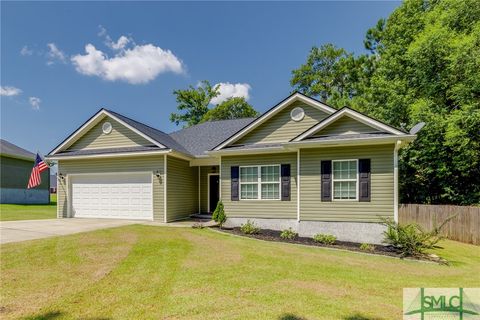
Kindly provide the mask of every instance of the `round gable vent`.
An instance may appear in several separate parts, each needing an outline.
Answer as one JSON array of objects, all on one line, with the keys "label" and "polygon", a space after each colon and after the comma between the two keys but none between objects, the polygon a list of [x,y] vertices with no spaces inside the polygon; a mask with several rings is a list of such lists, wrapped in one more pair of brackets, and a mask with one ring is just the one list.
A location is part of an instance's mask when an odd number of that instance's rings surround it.
[{"label": "round gable vent", "polygon": [[110,122],[104,122],[102,126],[102,130],[104,134],[109,134],[112,130],[112,126]]},{"label": "round gable vent", "polygon": [[302,120],[303,120],[304,116],[305,116],[305,112],[304,112],[303,108],[299,107],[295,107],[291,112],[290,115],[292,120],[298,122]]}]

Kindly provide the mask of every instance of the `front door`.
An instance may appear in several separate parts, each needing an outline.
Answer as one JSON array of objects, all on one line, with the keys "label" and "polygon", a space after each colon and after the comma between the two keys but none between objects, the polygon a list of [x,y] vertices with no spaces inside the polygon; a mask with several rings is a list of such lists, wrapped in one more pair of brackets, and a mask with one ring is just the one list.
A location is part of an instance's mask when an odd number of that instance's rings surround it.
[{"label": "front door", "polygon": [[214,211],[216,207],[219,200],[219,175],[215,175],[211,174],[213,175],[209,175],[209,211],[210,213]]}]

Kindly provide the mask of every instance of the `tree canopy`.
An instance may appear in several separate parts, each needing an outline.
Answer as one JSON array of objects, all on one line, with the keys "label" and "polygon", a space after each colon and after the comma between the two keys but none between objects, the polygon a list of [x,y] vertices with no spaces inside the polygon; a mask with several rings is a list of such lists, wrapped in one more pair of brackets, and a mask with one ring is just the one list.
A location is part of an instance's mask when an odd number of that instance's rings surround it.
[{"label": "tree canopy", "polygon": [[291,84],[294,88],[307,94],[312,94],[337,107],[348,105],[397,127],[409,128],[421,121],[427,122],[425,128],[420,131],[416,140],[402,151],[400,156],[400,194],[403,202],[431,203],[480,204],[480,2],[476,0],[406,0],[387,19],[383,19],[366,32],[364,44],[369,53],[357,56],[331,44],[312,48],[305,64],[292,72]]},{"label": "tree canopy", "polygon": [[202,122],[216,120],[224,120],[244,118],[256,117],[260,114],[242,97],[231,97],[216,106],[208,111],[202,118]]},{"label": "tree canopy", "polygon": [[176,94],[177,108],[182,113],[171,113],[170,120],[177,125],[184,122],[184,127],[188,127],[205,121],[220,120],[254,117],[258,116],[258,112],[242,97],[231,97],[218,104],[214,108],[209,108],[212,99],[216,97],[220,94],[219,90],[219,86],[213,86],[205,79],[196,87],[191,86],[187,89],[181,90],[176,90],[172,93]]}]

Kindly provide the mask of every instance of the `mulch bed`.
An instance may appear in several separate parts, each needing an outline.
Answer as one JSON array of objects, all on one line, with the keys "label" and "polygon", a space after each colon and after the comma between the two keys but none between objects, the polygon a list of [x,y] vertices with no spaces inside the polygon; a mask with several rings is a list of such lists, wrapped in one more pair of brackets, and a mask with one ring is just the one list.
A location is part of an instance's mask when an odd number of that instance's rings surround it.
[{"label": "mulch bed", "polygon": [[374,249],[370,251],[362,250],[360,248],[361,244],[359,243],[343,241],[336,241],[335,244],[329,245],[316,242],[311,238],[307,237],[297,237],[294,239],[284,239],[280,237],[281,231],[267,229],[263,229],[257,234],[244,234],[238,226],[234,228],[226,229],[225,228],[219,229],[222,232],[252,238],[268,241],[282,242],[305,245],[339,249],[351,251],[395,257],[403,259],[404,258],[416,260],[428,261],[446,264],[446,261],[434,255],[407,257],[402,256],[394,247],[385,245],[374,245]]}]

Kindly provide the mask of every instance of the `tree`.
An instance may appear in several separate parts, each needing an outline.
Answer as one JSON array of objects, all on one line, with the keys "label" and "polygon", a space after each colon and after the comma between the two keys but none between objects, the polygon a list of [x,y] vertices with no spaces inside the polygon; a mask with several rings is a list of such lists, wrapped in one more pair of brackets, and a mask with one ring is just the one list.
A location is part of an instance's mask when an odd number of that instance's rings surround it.
[{"label": "tree", "polygon": [[400,154],[400,190],[401,200],[406,202],[427,203],[480,204],[480,130],[480,55],[480,2],[476,0],[406,0],[385,20],[380,20],[375,27],[368,30],[364,44],[370,54],[356,56],[341,49],[328,45],[312,49],[305,65],[293,71],[291,82],[292,86],[308,94],[317,95],[323,100],[339,107],[347,104],[394,126],[410,128],[421,120],[427,124],[412,144],[402,150]]},{"label": "tree", "polygon": [[201,122],[216,120],[223,120],[254,117],[256,117],[260,114],[242,97],[233,97],[224,101],[208,111],[203,117]]},{"label": "tree", "polygon": [[365,55],[357,57],[341,48],[337,48],[332,44],[326,44],[319,47],[314,47],[311,49],[306,63],[302,65],[297,69],[292,71],[291,85],[297,90],[305,94],[320,97],[320,99],[335,106],[342,107],[349,102],[355,97],[361,97],[364,91],[364,87],[371,72],[371,66],[373,61]]},{"label": "tree", "polygon": [[209,106],[211,99],[219,95],[219,87],[212,87],[208,81],[204,80],[196,88],[190,85],[188,89],[184,90],[176,90],[173,92],[176,96],[176,100],[178,104],[177,109],[184,112],[182,113],[171,113],[170,117],[170,121],[178,125],[185,122],[184,127],[192,126],[201,122],[203,117],[209,110],[208,106]]}]

